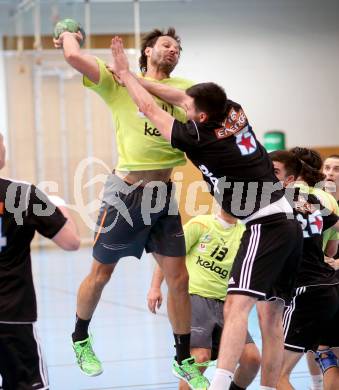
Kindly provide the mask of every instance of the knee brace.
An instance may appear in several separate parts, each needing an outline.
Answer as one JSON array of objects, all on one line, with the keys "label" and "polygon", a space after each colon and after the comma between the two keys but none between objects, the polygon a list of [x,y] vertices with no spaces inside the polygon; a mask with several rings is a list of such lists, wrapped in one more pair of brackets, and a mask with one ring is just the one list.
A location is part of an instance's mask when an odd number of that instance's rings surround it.
[{"label": "knee brace", "polygon": [[315,359],[319,366],[323,374],[330,368],[334,367],[338,367],[338,360],[336,356],[333,352],[332,350],[328,349],[327,350],[317,351],[315,355],[316,355]]}]

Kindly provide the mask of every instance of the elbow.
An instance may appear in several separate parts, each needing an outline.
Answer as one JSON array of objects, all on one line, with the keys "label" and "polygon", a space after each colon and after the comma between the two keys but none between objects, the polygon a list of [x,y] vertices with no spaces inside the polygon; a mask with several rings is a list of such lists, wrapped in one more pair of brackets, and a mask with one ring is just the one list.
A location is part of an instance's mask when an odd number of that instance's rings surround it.
[{"label": "elbow", "polygon": [[52,239],[56,245],[60,247],[62,249],[68,251],[74,251],[80,248],[80,237],[75,228],[68,226],[64,226],[59,233],[58,232],[54,238],[52,238]]},{"label": "elbow", "polygon": [[70,240],[64,243],[63,247],[61,248],[67,251],[75,251],[79,249],[80,247],[80,238],[81,237],[78,236],[74,237]]},{"label": "elbow", "polygon": [[78,237],[76,237],[70,245],[68,249],[70,251],[75,251],[79,249],[80,247],[80,238]]},{"label": "elbow", "polygon": [[335,256],[336,252],[337,251],[331,250],[326,250],[325,254],[324,252],[325,256],[326,256],[330,258],[333,258]]}]

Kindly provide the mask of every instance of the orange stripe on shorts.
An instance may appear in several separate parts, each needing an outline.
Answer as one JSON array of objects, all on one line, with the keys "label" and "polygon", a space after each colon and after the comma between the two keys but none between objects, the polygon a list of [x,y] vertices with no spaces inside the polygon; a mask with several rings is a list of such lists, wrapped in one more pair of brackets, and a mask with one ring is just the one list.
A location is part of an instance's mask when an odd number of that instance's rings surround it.
[{"label": "orange stripe on shorts", "polygon": [[107,209],[105,209],[102,218],[99,229],[95,237],[94,244],[93,244],[94,246],[97,241],[103,227],[103,225],[107,215]]}]

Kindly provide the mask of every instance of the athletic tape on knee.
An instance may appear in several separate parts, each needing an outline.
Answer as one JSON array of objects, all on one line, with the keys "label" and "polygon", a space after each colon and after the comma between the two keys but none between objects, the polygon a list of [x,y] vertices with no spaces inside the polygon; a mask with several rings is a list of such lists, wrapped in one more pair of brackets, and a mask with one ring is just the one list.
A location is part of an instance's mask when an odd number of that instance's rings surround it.
[{"label": "athletic tape on knee", "polygon": [[334,367],[338,367],[338,361],[336,356],[333,352],[333,351],[329,349],[327,350],[318,351],[317,350],[315,359],[319,366],[323,374],[330,368]]}]

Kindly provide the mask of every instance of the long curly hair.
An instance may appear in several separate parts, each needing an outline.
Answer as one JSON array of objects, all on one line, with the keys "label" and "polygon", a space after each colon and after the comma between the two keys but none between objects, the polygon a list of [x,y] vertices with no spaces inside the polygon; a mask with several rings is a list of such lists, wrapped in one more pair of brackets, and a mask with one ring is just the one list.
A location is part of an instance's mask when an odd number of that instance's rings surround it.
[{"label": "long curly hair", "polygon": [[179,45],[179,51],[181,52],[182,50],[180,37],[177,35],[175,29],[172,27],[168,27],[167,31],[163,30],[155,29],[150,32],[143,37],[141,47],[141,54],[139,58],[139,65],[140,69],[143,74],[146,73],[147,69],[147,57],[145,53],[146,48],[149,47],[154,47],[159,37],[166,36],[168,36],[174,39]]}]

